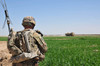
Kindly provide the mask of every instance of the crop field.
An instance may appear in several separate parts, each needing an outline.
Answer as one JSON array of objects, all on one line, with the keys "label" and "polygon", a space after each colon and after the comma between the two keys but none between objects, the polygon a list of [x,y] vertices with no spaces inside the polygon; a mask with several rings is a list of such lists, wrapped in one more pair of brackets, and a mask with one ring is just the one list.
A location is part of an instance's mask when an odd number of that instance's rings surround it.
[{"label": "crop field", "polygon": [[90,36],[80,36],[76,37],[46,37],[44,38],[48,46],[48,52],[46,53],[46,57],[44,61],[40,63],[40,66],[100,66],[100,36],[95,37],[94,35],[94,37]]},{"label": "crop field", "polygon": [[6,37],[0,37],[0,41],[7,41],[9,39]]},{"label": "crop field", "polygon": [[[76,36],[74,37],[44,37],[45,40],[48,46],[48,51],[47,51],[45,60],[39,63],[39,66],[100,66],[100,36]],[[6,41],[7,39],[6,37],[2,39],[2,41]],[[1,41],[1,37],[0,39]]]}]

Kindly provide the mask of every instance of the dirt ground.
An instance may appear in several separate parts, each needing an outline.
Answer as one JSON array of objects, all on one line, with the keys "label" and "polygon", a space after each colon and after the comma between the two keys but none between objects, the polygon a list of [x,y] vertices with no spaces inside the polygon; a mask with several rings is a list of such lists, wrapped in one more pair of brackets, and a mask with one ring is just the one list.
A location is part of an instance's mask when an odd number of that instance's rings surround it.
[{"label": "dirt ground", "polygon": [[7,47],[7,42],[5,41],[0,41],[0,66],[12,66],[12,63],[9,62],[9,60],[11,56],[11,54],[9,54]]}]

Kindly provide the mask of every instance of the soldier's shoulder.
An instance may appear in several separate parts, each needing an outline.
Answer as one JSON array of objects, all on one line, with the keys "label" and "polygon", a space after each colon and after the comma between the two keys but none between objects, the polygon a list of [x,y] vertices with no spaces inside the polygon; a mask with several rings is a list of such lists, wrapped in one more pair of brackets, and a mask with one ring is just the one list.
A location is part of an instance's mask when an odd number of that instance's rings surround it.
[{"label": "soldier's shoulder", "polygon": [[33,37],[40,38],[42,36],[40,34],[35,31],[33,34]]},{"label": "soldier's shoulder", "polygon": [[36,32],[42,36],[43,36],[43,33],[39,30],[35,30]]},{"label": "soldier's shoulder", "polygon": [[33,34],[33,37],[37,39],[41,39],[43,36],[35,30]]},{"label": "soldier's shoulder", "polygon": [[23,32],[21,31],[17,31],[16,34],[17,35],[21,34]]}]

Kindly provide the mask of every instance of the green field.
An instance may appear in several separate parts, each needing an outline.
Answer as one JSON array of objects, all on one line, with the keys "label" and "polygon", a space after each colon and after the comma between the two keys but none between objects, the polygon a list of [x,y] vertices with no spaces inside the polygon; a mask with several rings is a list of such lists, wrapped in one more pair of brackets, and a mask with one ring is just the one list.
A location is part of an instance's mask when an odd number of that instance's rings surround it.
[{"label": "green field", "polygon": [[7,41],[9,39],[6,37],[0,37],[0,41]]},{"label": "green field", "polygon": [[40,63],[40,66],[100,66],[100,36],[95,37],[87,36],[89,37],[83,36],[79,36],[81,37],[46,37],[44,38],[46,42],[47,43],[49,48],[47,54],[46,52],[46,57],[44,61]]},{"label": "green field", "polygon": [[[44,37],[45,40],[48,46],[48,52],[46,53],[46,57],[44,61],[40,62],[40,64],[38,65],[43,66],[100,66],[100,36],[94,37],[96,36],[80,36],[76,37]],[[7,39],[2,38],[5,40]],[[1,37],[0,39],[1,41]]]}]

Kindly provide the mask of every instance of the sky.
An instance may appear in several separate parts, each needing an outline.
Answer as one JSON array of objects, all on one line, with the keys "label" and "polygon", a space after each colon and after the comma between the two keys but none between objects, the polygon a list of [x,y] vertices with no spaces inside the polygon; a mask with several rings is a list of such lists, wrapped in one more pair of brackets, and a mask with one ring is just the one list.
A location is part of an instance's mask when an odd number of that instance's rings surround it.
[{"label": "sky", "polygon": [[[23,18],[27,16],[33,16],[35,18],[36,22],[35,30],[40,30],[43,34],[48,35],[64,34],[68,32],[74,32],[76,34],[100,34],[100,25],[99,27],[100,23],[100,0],[5,0],[6,2],[9,15],[12,22],[11,28],[12,27],[14,31],[20,31],[24,29],[22,25],[21,26]],[[3,8],[0,3],[0,36],[7,36],[8,34],[8,29],[7,24],[5,24],[5,28],[3,29],[2,30],[3,23],[5,19],[5,16]]]}]

